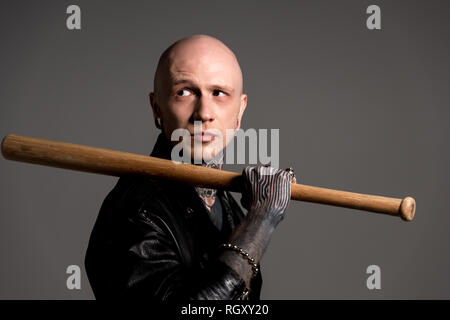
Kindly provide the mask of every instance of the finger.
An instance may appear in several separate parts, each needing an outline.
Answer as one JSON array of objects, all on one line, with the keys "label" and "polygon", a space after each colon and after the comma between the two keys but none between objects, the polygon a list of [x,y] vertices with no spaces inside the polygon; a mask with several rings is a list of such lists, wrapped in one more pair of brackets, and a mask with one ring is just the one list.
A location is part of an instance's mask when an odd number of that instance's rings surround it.
[{"label": "finger", "polygon": [[290,177],[291,184],[292,183],[296,183],[296,178],[294,170],[292,167],[290,167],[284,170],[287,171],[289,173]]}]

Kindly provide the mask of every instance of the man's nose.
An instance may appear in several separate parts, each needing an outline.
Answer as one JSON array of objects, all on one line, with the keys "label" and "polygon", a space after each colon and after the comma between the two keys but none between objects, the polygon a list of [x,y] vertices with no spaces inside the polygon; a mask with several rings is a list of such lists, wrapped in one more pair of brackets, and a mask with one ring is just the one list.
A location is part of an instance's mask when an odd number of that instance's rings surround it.
[{"label": "man's nose", "polygon": [[196,107],[193,115],[194,121],[199,121],[199,120],[203,122],[212,121],[216,118],[215,117],[214,107],[211,101],[208,101],[207,97],[201,95],[197,101]]}]

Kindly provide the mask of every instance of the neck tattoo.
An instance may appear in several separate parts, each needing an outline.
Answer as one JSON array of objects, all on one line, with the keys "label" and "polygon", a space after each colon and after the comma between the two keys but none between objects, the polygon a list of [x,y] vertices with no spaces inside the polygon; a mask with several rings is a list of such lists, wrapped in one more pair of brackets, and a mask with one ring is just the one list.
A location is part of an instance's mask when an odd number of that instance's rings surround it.
[{"label": "neck tattoo", "polygon": [[[214,204],[215,203],[217,190],[215,189],[205,188],[199,187],[195,187],[196,190],[198,194],[199,195],[208,211],[211,212],[211,209]],[[202,166],[221,170],[223,164],[222,160],[224,160],[221,158],[219,159],[214,159],[206,163],[207,162],[202,162]]]}]

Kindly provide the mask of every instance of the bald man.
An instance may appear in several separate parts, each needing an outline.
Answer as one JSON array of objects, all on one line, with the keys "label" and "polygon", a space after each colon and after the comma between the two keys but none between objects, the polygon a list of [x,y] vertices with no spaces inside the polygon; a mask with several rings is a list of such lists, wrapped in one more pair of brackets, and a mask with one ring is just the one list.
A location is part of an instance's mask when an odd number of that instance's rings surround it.
[{"label": "bald man", "polygon": [[[243,172],[244,190],[241,202],[248,213],[243,212],[230,193],[226,191],[187,186],[179,183],[168,181],[155,181],[145,177],[121,177],[102,205],[90,239],[85,261],[86,271],[96,298],[131,298],[164,300],[205,299],[231,300],[236,299],[259,300],[262,282],[260,261],[278,224],[284,217],[290,198],[290,184],[295,178],[292,171],[281,170],[265,166],[245,167]],[[247,105],[247,97],[243,92],[243,79],[241,69],[235,55],[226,45],[217,39],[206,35],[196,35],[178,40],[163,52],[159,60],[154,80],[154,90],[149,96],[156,127],[161,130],[151,156],[171,159],[174,146],[181,141],[171,139],[175,130],[183,129],[190,133],[188,138],[181,139],[191,147],[186,149],[191,159],[204,166],[221,169],[224,149],[232,138],[227,132],[234,132],[240,128],[242,116]],[[201,123],[201,131],[195,131],[195,123]]]}]

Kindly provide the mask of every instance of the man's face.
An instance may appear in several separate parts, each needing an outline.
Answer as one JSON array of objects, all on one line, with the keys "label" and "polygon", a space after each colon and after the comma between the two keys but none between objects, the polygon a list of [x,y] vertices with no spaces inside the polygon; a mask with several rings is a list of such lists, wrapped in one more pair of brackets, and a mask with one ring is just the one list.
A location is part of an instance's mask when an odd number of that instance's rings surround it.
[{"label": "man's face", "polygon": [[[248,98],[242,93],[242,80],[239,67],[229,54],[221,48],[215,49],[207,46],[194,46],[174,51],[169,62],[157,92],[151,94],[151,102],[154,110],[161,118],[165,135],[170,140],[173,131],[180,128],[188,130],[191,134],[192,158],[195,151],[194,147],[200,148],[203,155],[207,152],[215,156],[220,136],[214,136],[215,129],[220,132],[222,139],[219,145],[225,147],[231,138],[226,136],[226,129],[238,130],[240,126],[240,121]],[[194,135],[194,121],[201,121],[203,135]]]}]

